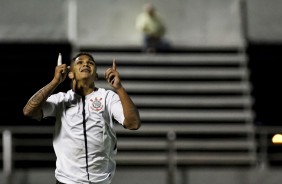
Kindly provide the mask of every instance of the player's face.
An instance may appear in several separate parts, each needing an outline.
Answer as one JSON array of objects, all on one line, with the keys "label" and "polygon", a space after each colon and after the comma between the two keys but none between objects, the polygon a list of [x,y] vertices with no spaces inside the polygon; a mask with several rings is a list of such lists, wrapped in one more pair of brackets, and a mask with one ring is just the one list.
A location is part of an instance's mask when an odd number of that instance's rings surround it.
[{"label": "player's face", "polygon": [[75,79],[79,80],[80,79],[84,79],[91,78],[95,79],[96,77],[96,66],[95,62],[88,56],[86,55],[82,55],[78,57],[77,57],[73,63],[71,69],[74,74]]}]

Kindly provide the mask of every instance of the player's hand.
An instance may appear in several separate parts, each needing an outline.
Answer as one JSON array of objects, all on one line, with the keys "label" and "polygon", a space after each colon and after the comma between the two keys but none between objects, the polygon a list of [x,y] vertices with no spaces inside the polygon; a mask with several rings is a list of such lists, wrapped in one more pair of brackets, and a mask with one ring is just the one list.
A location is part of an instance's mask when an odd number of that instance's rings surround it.
[{"label": "player's hand", "polygon": [[118,88],[122,87],[119,74],[117,70],[116,64],[116,60],[114,58],[113,60],[112,67],[107,69],[105,72],[105,78],[112,88],[113,87],[115,89],[120,89]]},{"label": "player's hand", "polygon": [[63,82],[66,78],[69,68],[66,64],[62,64],[62,57],[60,53],[59,54],[59,55],[56,68],[55,69],[54,80],[59,83]]}]

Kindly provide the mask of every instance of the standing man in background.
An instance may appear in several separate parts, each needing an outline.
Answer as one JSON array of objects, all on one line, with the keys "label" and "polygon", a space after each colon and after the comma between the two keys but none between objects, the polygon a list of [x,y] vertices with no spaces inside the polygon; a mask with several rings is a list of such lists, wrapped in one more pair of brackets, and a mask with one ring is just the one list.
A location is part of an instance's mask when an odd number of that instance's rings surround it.
[{"label": "standing man in background", "polygon": [[[96,87],[94,81],[98,80],[96,60],[89,53],[79,53],[73,58],[69,67],[58,60],[53,79],[30,98],[23,109],[24,115],[39,121],[43,118],[50,117],[56,117],[53,140],[53,145],[56,156],[56,166],[55,175],[57,184],[111,184],[116,168],[114,157],[117,152],[117,140],[114,128],[115,123],[120,124],[127,129],[134,130],[138,129],[141,124],[138,110],[122,85],[114,59],[112,66],[105,71],[105,78],[108,83],[114,90],[114,91]],[[72,83],[71,88],[66,92],[52,93],[67,77],[68,76]]]},{"label": "standing man in background", "polygon": [[137,16],[136,23],[136,29],[142,33],[143,35],[143,51],[148,53],[163,52],[167,50],[169,46],[167,42],[166,40],[165,42],[164,36],[166,32],[166,27],[162,19],[156,11],[156,9],[153,4],[149,3],[148,3],[144,5],[144,9],[142,13]]}]

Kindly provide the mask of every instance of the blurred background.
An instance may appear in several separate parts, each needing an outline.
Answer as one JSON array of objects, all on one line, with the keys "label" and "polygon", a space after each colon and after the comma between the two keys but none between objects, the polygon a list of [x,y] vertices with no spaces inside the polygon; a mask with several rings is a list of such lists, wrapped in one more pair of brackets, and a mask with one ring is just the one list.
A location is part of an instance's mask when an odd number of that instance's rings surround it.
[{"label": "blurred background", "polygon": [[[141,130],[131,133],[117,126],[116,129],[119,142],[119,149],[117,157],[117,167],[114,184],[135,184],[143,183],[166,184],[198,184],[202,183],[219,184],[223,183],[234,184],[275,184],[281,181],[282,151],[281,141],[273,139],[274,135],[281,136],[282,132],[281,119],[281,94],[280,81],[281,77],[282,21],[282,0],[151,0],[166,25],[165,39],[170,42],[170,49],[161,53],[142,53],[142,34],[135,29],[136,18],[147,1],[139,0],[48,0],[0,0],[0,34],[1,70],[0,75],[2,82],[0,102],[2,104],[0,126],[0,160],[1,164],[0,183],[33,184],[37,183],[48,184],[54,183],[55,157],[52,146],[53,119],[37,122],[23,117],[22,108],[30,97],[52,79],[59,52],[62,53],[64,63],[69,63],[71,57],[77,52],[84,51],[90,52],[97,61],[99,77],[110,66],[113,58],[117,59],[118,68],[125,86],[139,109],[143,124]],[[65,82],[56,91],[65,91],[69,89],[69,83]],[[101,76],[96,86],[108,88]]]}]

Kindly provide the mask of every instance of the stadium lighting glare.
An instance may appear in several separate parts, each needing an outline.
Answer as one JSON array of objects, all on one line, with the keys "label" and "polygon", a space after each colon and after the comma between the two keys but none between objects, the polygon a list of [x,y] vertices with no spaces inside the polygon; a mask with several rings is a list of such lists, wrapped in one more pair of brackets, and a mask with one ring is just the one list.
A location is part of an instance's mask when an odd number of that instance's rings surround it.
[{"label": "stadium lighting glare", "polygon": [[272,143],[277,144],[282,144],[282,135],[280,134],[275,134],[272,138]]}]

